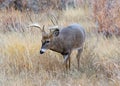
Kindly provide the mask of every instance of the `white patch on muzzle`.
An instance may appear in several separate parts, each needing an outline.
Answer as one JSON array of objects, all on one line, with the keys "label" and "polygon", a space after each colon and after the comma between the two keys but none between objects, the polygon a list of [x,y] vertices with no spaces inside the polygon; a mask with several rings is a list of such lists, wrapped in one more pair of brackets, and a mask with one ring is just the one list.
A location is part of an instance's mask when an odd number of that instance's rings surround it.
[{"label": "white patch on muzzle", "polygon": [[44,52],[48,49],[41,49],[42,52]]}]

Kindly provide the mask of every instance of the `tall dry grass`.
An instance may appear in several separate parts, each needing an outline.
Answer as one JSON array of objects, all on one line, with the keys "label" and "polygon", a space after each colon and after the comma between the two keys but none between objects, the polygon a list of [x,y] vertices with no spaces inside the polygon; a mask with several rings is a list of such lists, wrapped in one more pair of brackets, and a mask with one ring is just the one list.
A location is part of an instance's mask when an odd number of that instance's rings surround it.
[{"label": "tall dry grass", "polygon": [[[120,49],[119,45],[120,43],[120,39],[115,37],[110,38],[112,39],[107,39],[103,36],[98,34],[94,32],[94,21],[90,19],[91,11],[85,11],[82,9],[78,9],[72,10],[72,9],[59,14],[61,14],[62,15],[57,15],[60,13],[54,12],[55,13],[53,14],[57,16],[59,23],[59,25],[64,26],[66,26],[72,23],[76,22],[81,24],[85,27],[87,38],[86,36],[86,40],[83,53],[82,53],[80,61],[80,69],[79,71],[77,70],[76,51],[73,52],[71,56],[72,59],[71,70],[67,71],[66,72],[65,68],[63,64],[63,57],[59,54],[55,52],[48,50],[45,54],[41,55],[40,56],[39,52],[41,45],[41,33],[39,29],[33,28],[27,28],[28,25],[33,22],[37,22],[41,25],[53,26],[52,25],[52,24],[48,18],[49,17],[47,17],[49,13],[47,15],[41,14],[31,14],[28,18],[27,14],[14,11],[10,12],[4,12],[0,13],[1,20],[0,27],[2,28],[0,32],[0,85],[3,86],[120,86],[120,57],[119,59],[120,53]],[[21,26],[16,27],[12,27],[16,23],[17,23]],[[22,27],[24,31],[19,31]],[[30,17],[31,17],[32,21],[30,21]],[[10,18],[10,21],[6,20]],[[17,30],[13,29],[15,28],[19,29]],[[6,22],[10,22],[9,23],[6,24]],[[4,32],[4,29],[8,29],[6,30]],[[48,31],[47,29],[44,30]]]},{"label": "tall dry grass", "polygon": [[93,0],[93,15],[95,16],[93,16],[95,20],[95,21],[97,24],[98,28],[98,32],[102,32],[103,33],[107,36],[108,35],[113,35],[111,34],[119,35],[120,33],[120,24],[119,20],[120,22],[120,16],[119,18],[120,14],[120,4],[119,6],[120,2],[119,0],[111,1],[113,0],[97,0],[99,1]]}]

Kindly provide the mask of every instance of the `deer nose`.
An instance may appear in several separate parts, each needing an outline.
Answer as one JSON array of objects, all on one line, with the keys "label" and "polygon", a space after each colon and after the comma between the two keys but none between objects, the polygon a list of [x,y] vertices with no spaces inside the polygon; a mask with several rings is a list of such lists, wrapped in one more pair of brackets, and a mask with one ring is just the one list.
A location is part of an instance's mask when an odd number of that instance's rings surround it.
[{"label": "deer nose", "polygon": [[40,50],[40,54],[43,54],[45,52],[41,51]]},{"label": "deer nose", "polygon": [[40,54],[42,54],[47,50],[43,48],[40,50]]}]

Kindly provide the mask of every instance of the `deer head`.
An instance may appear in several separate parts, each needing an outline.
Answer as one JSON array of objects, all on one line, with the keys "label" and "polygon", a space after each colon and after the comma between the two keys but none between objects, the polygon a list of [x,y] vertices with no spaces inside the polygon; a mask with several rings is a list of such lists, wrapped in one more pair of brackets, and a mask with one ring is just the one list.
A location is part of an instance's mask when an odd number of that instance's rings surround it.
[{"label": "deer head", "polygon": [[52,46],[50,46],[52,40],[59,35],[59,30],[58,26],[50,27],[49,30],[50,30],[48,34],[45,30],[45,25],[43,25],[42,29],[41,26],[37,24],[32,24],[28,27],[35,27],[39,28],[42,34],[42,41],[41,39],[42,44],[40,52],[40,54],[44,54],[43,53]]},{"label": "deer head", "polygon": [[40,54],[42,54],[48,49],[50,49],[52,40],[59,35],[59,31],[58,27],[52,27],[51,29],[50,27],[50,32],[48,33],[47,34],[43,28],[42,31],[42,44],[40,52]]}]

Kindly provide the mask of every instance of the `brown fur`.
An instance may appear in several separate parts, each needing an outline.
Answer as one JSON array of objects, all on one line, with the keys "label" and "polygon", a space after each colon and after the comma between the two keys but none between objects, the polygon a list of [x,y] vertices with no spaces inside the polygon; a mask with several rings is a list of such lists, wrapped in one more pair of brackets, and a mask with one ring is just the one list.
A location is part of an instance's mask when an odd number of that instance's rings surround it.
[{"label": "brown fur", "polygon": [[[77,24],[73,24],[60,30],[59,35],[54,37],[53,36],[51,40],[50,38],[50,42],[47,48],[48,49],[55,51],[62,54],[64,56],[65,54],[69,54],[67,55],[70,56],[70,55],[72,51],[72,50],[77,49],[78,51],[78,53],[81,53],[85,39],[85,33],[84,29],[79,25]],[[71,58],[69,56],[65,61],[66,66],[67,65],[67,61]],[[80,55],[81,54],[78,54],[77,57],[78,59],[79,60]],[[69,69],[70,67],[70,62],[69,63]],[[43,39],[44,41],[44,37],[43,35]],[[78,62],[79,65],[79,62],[79,61]],[[49,37],[48,38],[49,40]],[[80,65],[77,66],[80,67],[78,66]]]},{"label": "brown fur", "polygon": [[[85,32],[83,27],[78,24],[74,24],[70,25],[66,27],[59,30],[58,29],[55,29],[52,33],[48,34],[43,30],[41,30],[42,32],[42,42],[43,40],[42,46],[40,52],[41,54],[44,53],[42,50],[50,49],[51,50],[62,54],[64,58],[65,66],[66,64],[66,70],[67,68],[67,64],[69,61],[69,70],[70,68],[70,58],[71,52],[75,49],[79,50],[78,51],[77,58],[78,68],[79,70],[79,61],[81,53],[83,49],[83,45],[85,40]],[[57,32],[59,31],[59,34],[57,35],[53,34],[56,33],[57,30]],[[45,40],[49,40],[49,42],[47,41]],[[31,25],[34,26],[36,25]]]}]

